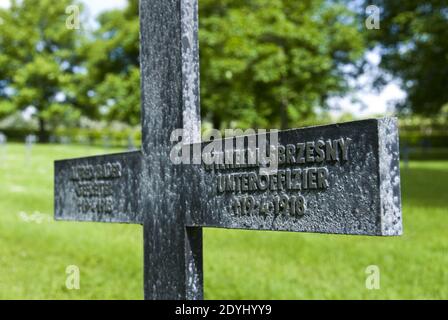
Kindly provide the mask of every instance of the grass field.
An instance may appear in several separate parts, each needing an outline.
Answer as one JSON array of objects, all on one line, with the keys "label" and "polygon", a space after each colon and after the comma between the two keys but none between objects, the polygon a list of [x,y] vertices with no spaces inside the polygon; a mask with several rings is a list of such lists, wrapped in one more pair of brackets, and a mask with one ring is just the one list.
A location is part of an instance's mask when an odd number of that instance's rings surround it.
[{"label": "grass field", "polygon": [[[404,236],[399,238],[379,238],[292,233],[213,230],[205,229],[204,240],[205,298],[211,299],[448,299],[448,161],[432,162],[411,162],[409,168],[402,168]],[[142,299],[142,231],[140,226],[63,222],[53,222],[53,160],[105,153],[103,149],[78,146],[35,146],[29,158],[23,145],[9,144],[7,148],[0,148],[0,299]],[[81,269],[81,290],[67,290],[65,267],[74,264]],[[377,265],[381,272],[381,290],[367,290],[365,269],[370,265]]]}]

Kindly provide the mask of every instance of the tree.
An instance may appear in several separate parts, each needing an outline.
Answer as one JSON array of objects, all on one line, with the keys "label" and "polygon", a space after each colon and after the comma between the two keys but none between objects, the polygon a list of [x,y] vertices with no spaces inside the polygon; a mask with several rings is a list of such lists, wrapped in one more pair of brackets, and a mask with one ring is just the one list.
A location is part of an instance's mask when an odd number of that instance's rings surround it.
[{"label": "tree", "polygon": [[[375,3],[381,10],[381,26],[379,30],[373,30],[367,33],[373,41],[372,46],[377,46],[381,49],[382,57],[381,67],[393,76],[401,79],[402,88],[407,94],[407,100],[403,103],[399,104],[398,108],[403,111],[412,111],[416,113],[427,115],[434,114],[440,111],[443,106],[448,103],[448,2],[444,0],[431,0],[421,1],[417,0],[397,1],[378,0],[374,1],[368,0],[365,5]],[[387,75],[378,79],[377,83],[380,87],[387,79]]]},{"label": "tree", "polygon": [[66,26],[67,17],[66,8],[74,2],[70,0],[61,0],[57,1],[45,0],[24,0],[20,1],[12,0],[9,8],[0,9],[0,23],[1,27],[0,38],[0,108],[4,114],[23,110],[31,106],[35,108],[39,124],[39,137],[42,142],[47,142],[48,136],[49,124],[75,117],[80,113],[75,107],[76,95],[76,80],[81,77],[75,73],[79,60],[76,54],[81,33],[77,30],[71,29]]},{"label": "tree", "polygon": [[365,48],[364,38],[355,14],[337,1],[315,0],[294,1],[280,0],[226,0],[218,2],[210,0],[202,0],[200,24],[202,87],[201,97],[206,116],[216,125],[232,126],[232,119],[237,121],[236,125],[243,127],[278,127],[285,128],[298,125],[305,119],[313,116],[319,108],[325,108],[328,97],[342,94],[349,90],[348,80],[351,76],[348,66],[353,66],[361,58]]},{"label": "tree", "polygon": [[[351,75],[347,66],[356,64],[364,52],[365,44],[356,12],[349,10],[337,1],[317,0],[292,1],[286,0],[224,0],[220,1],[202,0],[198,2],[200,7],[201,104],[204,118],[210,121],[217,128],[233,126],[244,127],[287,127],[298,124],[302,119],[312,117],[318,108],[324,108],[328,97],[341,94],[349,90],[348,79]],[[90,103],[105,109],[107,117],[116,117],[134,124],[139,117],[138,48],[138,1],[132,0],[124,13],[116,10],[102,15],[99,20],[101,27],[96,34],[96,40],[88,47],[89,61],[90,86],[95,93],[91,95]]]},{"label": "tree", "polygon": [[101,14],[98,20],[100,27],[93,33],[93,41],[86,42],[82,52],[88,74],[80,88],[80,96],[84,105],[89,107],[91,117],[102,117],[109,120],[120,120],[136,126],[140,121],[140,83],[139,60],[139,35],[138,0],[130,0],[127,7],[123,10],[112,10]]}]

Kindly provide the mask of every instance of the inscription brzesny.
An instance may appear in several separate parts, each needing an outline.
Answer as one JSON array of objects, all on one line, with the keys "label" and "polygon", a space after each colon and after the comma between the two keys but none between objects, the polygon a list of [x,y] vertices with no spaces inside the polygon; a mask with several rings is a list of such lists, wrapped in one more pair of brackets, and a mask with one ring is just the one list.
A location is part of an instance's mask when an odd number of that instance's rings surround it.
[{"label": "inscription brzesny", "polygon": [[[258,161],[262,158],[258,155],[259,149],[254,151],[246,150],[234,150],[223,152],[213,152],[215,163],[205,166],[208,171],[214,170],[216,174],[216,189],[219,194],[229,194],[233,195],[229,208],[231,214],[235,216],[252,216],[285,215],[293,217],[301,217],[306,213],[307,203],[302,191],[317,192],[330,189],[331,173],[327,165],[333,165],[338,162],[342,164],[349,161],[349,149],[352,139],[342,137],[338,139],[311,141],[285,145],[279,144],[277,148],[278,162],[278,169],[272,174],[261,174],[255,169],[264,165]],[[256,197],[256,193],[264,192],[264,197]],[[308,166],[303,169],[299,166]]]},{"label": "inscription brzesny", "polygon": [[122,176],[122,168],[120,163],[117,162],[94,165],[79,165],[71,167],[71,174],[70,179],[73,183],[76,197],[76,204],[79,212],[85,214],[110,214],[114,212],[113,199],[114,192],[113,189],[113,182]]}]

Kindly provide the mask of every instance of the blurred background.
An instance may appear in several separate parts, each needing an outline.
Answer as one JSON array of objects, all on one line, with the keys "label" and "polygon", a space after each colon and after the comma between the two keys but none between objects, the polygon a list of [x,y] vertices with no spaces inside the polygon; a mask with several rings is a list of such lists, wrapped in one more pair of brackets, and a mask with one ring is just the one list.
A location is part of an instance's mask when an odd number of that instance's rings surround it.
[{"label": "blurred background", "polygon": [[[353,0],[199,0],[200,14],[201,98],[203,128],[276,128],[283,129],[393,115],[399,118],[402,165],[403,214],[405,235],[399,238],[382,238],[217,230],[206,230],[204,237],[205,273],[205,295],[207,299],[416,299],[448,299],[448,204],[446,183],[448,179],[448,3],[444,0],[417,1]],[[53,160],[138,149],[140,142],[139,24],[137,0],[82,1],[62,0],[0,0],[0,299],[142,299],[142,233],[140,226],[53,222]],[[381,289],[366,289],[366,267],[376,264],[381,272]],[[72,290],[66,286],[67,266],[80,267],[80,289]]]}]

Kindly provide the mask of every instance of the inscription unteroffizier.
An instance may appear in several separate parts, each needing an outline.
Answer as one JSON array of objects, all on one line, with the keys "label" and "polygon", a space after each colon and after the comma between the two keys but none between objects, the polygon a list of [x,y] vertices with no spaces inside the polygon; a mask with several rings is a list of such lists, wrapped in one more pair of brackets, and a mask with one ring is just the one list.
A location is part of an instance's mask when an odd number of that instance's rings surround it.
[{"label": "inscription unteroffizier", "polygon": [[[307,204],[306,198],[300,193],[307,190],[324,191],[330,187],[331,179],[331,173],[328,167],[338,162],[341,166],[349,160],[349,150],[352,140],[348,137],[342,137],[338,139],[318,140],[284,145],[280,144],[275,148],[271,146],[271,152],[276,152],[278,168],[270,175],[255,169],[262,167],[260,149],[251,150],[247,149],[222,152],[213,152],[215,163],[211,165],[205,165],[207,171],[213,171],[216,175],[216,184],[217,194],[230,194],[234,196],[228,207],[229,213],[235,216],[254,215],[266,216],[271,214],[276,215],[287,215],[298,218],[306,214]],[[273,196],[257,198],[252,195],[263,191]],[[300,168],[307,165],[312,165],[314,167]],[[240,172],[235,172],[235,169],[240,169]]]},{"label": "inscription unteroffizier", "polygon": [[79,213],[86,214],[111,214],[114,210],[114,180],[119,179],[122,175],[122,168],[120,162],[108,162],[103,164],[89,165],[80,165],[72,166],[70,180],[73,184],[76,197],[75,202]]}]

